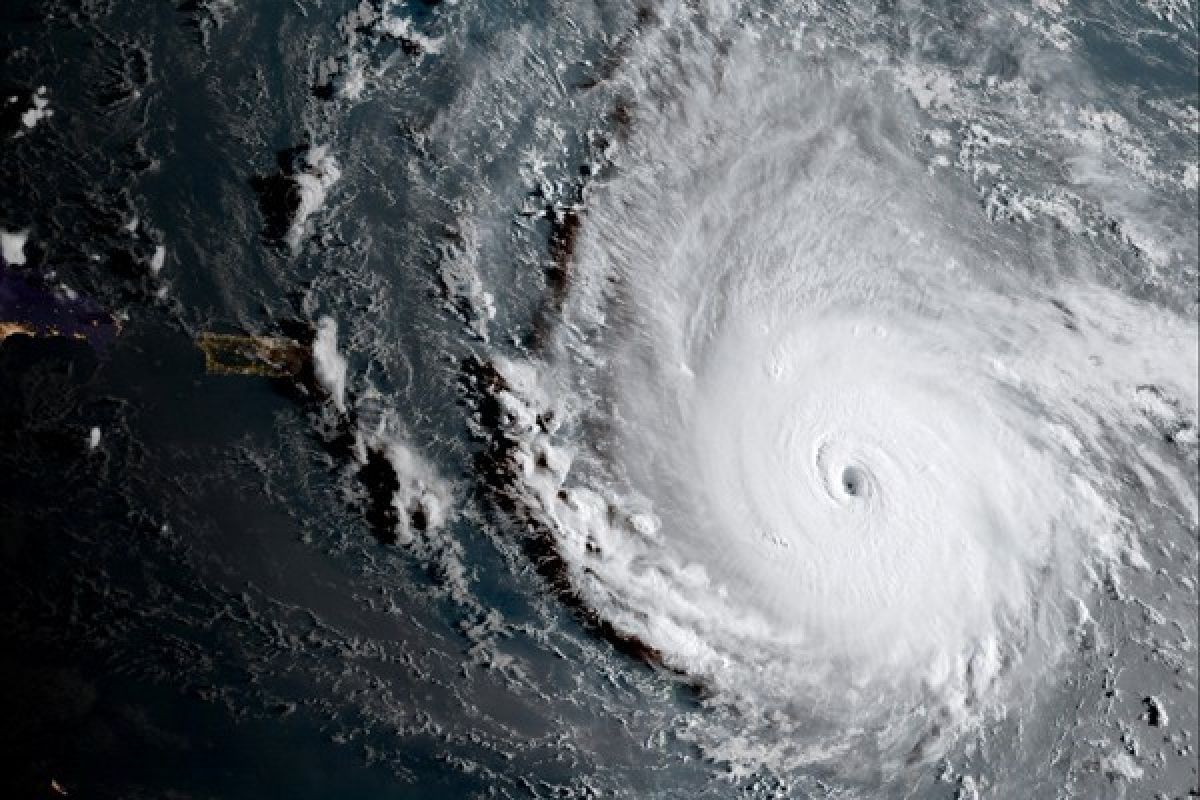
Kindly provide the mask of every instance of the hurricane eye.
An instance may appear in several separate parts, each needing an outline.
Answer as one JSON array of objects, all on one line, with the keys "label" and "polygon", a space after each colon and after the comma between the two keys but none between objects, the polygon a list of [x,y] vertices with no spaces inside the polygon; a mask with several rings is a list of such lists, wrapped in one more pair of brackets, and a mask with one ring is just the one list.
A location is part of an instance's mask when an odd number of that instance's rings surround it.
[{"label": "hurricane eye", "polygon": [[852,465],[845,468],[842,475],[842,485],[845,495],[856,498],[863,496],[867,493],[867,477],[865,473],[861,468]]}]

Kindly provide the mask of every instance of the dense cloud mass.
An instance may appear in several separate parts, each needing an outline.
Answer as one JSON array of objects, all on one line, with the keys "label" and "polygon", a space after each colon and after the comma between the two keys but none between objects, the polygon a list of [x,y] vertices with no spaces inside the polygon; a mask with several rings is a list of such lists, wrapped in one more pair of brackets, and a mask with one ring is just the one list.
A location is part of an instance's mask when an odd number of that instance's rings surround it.
[{"label": "dense cloud mass", "polygon": [[[737,734],[723,725],[697,735],[709,754],[741,766],[818,764],[858,772],[864,752],[888,774],[909,763],[934,759],[983,718],[1030,715],[1044,678],[1072,669],[1069,655],[1103,581],[1139,548],[1138,518],[1145,503],[1178,507],[1195,521],[1193,478],[1147,451],[1146,387],[1182,414],[1174,444],[1183,460],[1195,456],[1196,328],[1188,313],[1124,294],[1109,285],[1087,244],[1048,245],[1009,225],[989,226],[990,208],[971,205],[915,142],[930,138],[895,72],[835,55],[816,60],[770,46],[771,33],[711,35],[684,24],[668,67],[641,78],[629,140],[614,159],[614,176],[592,191],[574,253],[567,303],[540,377],[513,378],[534,407],[557,403],[570,411],[565,433],[528,440],[520,491],[553,535],[576,591],[618,631],[648,647],[664,665],[705,685],[710,704],[733,710]],[[1141,452],[1162,476],[1148,496],[1131,489],[1124,475]],[[1035,140],[1041,120],[1001,116],[1003,123]],[[1176,267],[1195,255],[1193,245],[1166,257]]]}]

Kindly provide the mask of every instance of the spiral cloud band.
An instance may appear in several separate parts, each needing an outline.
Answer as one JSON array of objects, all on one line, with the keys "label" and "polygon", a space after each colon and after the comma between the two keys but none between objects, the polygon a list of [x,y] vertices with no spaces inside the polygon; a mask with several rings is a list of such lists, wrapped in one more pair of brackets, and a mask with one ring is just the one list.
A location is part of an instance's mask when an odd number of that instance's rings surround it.
[{"label": "spiral cloud band", "polygon": [[[909,142],[913,120],[891,90],[837,71],[806,79],[802,71],[767,67],[734,47],[718,76],[680,66],[676,93],[641,106],[613,178],[590,198],[560,337],[544,366],[502,364],[522,471],[518,491],[551,532],[577,594],[621,635],[640,640],[666,666],[703,684],[711,705],[738,709],[737,736],[720,729],[698,737],[714,756],[786,763],[828,763],[849,753],[873,752],[895,764],[940,753],[953,732],[1013,701],[1064,658],[1087,593],[1129,538],[1119,471],[1150,431],[1138,387],[1154,386],[1195,433],[1195,324],[1089,279],[1082,252],[1063,247],[1041,262],[1031,241],[988,223],[978,205],[915,159]],[[531,422],[545,405],[568,411],[565,427],[551,435]]]}]

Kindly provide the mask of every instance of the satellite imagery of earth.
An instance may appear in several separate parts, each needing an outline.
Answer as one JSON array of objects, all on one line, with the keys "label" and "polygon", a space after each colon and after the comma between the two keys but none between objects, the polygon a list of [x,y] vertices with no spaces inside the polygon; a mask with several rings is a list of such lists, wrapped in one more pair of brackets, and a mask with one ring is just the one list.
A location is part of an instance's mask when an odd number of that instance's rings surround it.
[{"label": "satellite imagery of earth", "polygon": [[1198,798],[1199,383],[1200,379],[1198,6],[1183,0],[3,0],[0,20],[0,800],[517,800],[909,800]]}]

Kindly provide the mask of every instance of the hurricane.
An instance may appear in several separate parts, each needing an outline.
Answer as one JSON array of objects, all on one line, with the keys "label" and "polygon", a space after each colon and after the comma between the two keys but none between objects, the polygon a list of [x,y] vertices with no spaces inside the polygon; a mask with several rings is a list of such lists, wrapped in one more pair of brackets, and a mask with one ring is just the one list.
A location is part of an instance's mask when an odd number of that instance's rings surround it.
[{"label": "hurricane", "polygon": [[[1046,676],[1064,668],[1095,594],[1132,535],[1138,506],[1155,501],[1196,511],[1188,479],[1147,452],[1155,405],[1176,424],[1171,442],[1181,454],[1194,454],[1197,367],[1194,319],[1117,290],[1093,248],[991,224],[986,206],[969,206],[917,146],[923,132],[902,85],[839,54],[819,61],[763,46],[764,37],[694,30],[674,41],[671,63],[632,89],[630,134],[591,193],[571,251],[565,302],[541,360],[500,369],[527,412],[518,433],[516,492],[553,539],[574,592],[619,634],[648,649],[653,660],[699,686],[707,704],[734,719],[694,733],[710,756],[737,765],[816,766],[891,774],[941,756],[963,731],[1029,702]],[[1132,488],[1124,474],[1139,456],[1171,475],[1147,497]],[[553,427],[529,423],[547,408]]]}]

